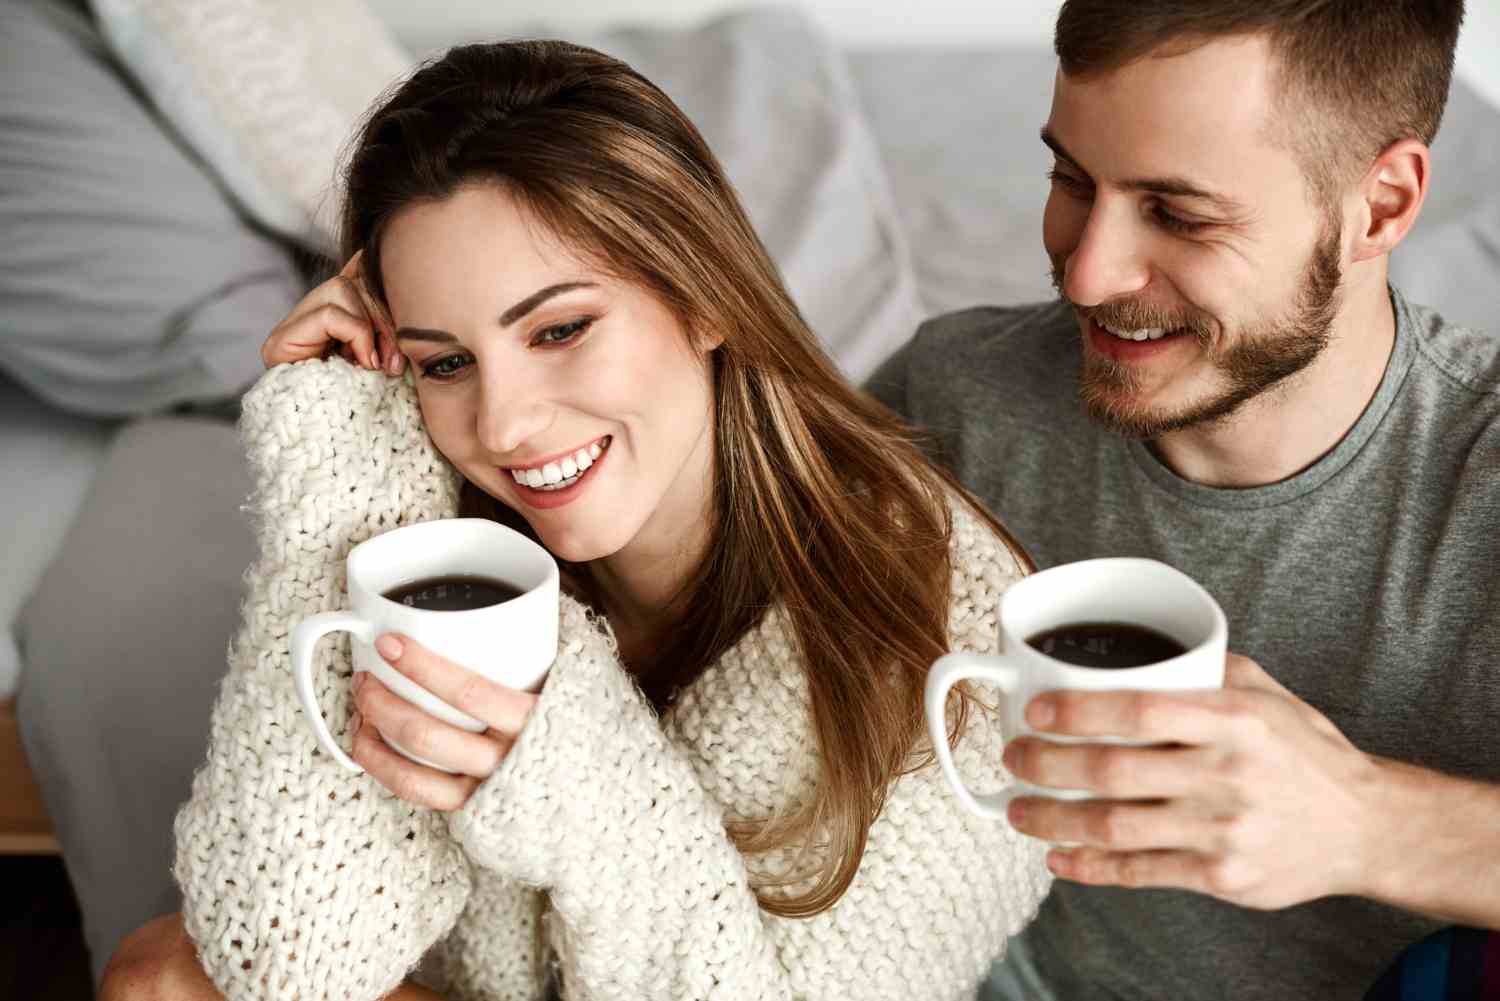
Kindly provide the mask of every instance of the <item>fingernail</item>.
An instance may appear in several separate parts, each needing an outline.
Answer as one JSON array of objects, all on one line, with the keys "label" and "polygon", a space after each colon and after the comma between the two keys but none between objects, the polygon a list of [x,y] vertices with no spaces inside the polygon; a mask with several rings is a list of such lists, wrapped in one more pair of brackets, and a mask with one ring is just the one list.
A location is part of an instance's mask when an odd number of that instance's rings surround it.
[{"label": "fingernail", "polygon": [[396,375],[400,373],[404,359],[404,355],[398,352],[392,354],[387,363],[387,368],[390,375]]},{"label": "fingernail", "polygon": [[1020,758],[1020,752],[1016,745],[1016,742],[1013,741],[1007,745],[1002,755],[1002,763],[1006,769],[1013,772]]},{"label": "fingernail", "polygon": [[362,715],[357,710],[351,714],[349,725],[349,733],[352,736],[357,734],[362,724]]},{"label": "fingernail", "polygon": [[1024,819],[1026,812],[1024,805],[1020,800],[1014,800],[1009,806],[1007,812],[1007,816],[1010,823],[1014,826],[1019,825]]},{"label": "fingernail", "polygon": [[379,654],[388,661],[394,661],[400,657],[403,651],[403,647],[400,641],[392,634],[384,634],[376,640],[375,647]]},{"label": "fingernail", "polygon": [[357,693],[363,684],[366,678],[366,672],[362,671],[358,671],[354,673],[352,684],[352,690]]},{"label": "fingernail", "polygon": [[1038,728],[1045,728],[1050,726],[1054,721],[1056,714],[1056,708],[1052,698],[1045,696],[1039,696],[1031,701],[1027,709],[1026,716],[1028,723],[1032,726]]}]

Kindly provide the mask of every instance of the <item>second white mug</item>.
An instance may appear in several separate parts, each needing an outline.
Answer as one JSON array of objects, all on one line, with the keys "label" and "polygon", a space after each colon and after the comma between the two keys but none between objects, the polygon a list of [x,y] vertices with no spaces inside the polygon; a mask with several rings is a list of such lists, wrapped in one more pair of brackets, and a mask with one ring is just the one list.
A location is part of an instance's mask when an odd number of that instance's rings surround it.
[{"label": "second white mug", "polygon": [[[969,678],[994,683],[1002,693],[1000,726],[1006,741],[1027,733],[1070,744],[1081,739],[1036,732],[1024,721],[1024,708],[1035,695],[1052,690],[1190,690],[1222,687],[1227,647],[1227,624],[1220,606],[1202,586],[1183,573],[1163,563],[1139,558],[1104,558],[1065,564],[1034,574],[1011,586],[1002,597],[999,611],[1000,654],[948,653],[931,666],[924,695],[928,726],[940,767],[961,801],[976,814],[1001,819],[1010,801],[1017,796],[1046,796],[1061,799],[1089,798],[1086,791],[1034,786],[1019,780],[998,793],[975,793],[956,769],[947,740],[946,705],[953,686]],[[1042,652],[1027,642],[1045,632],[1086,623],[1144,627],[1174,640],[1183,651],[1164,660],[1135,667],[1078,666]],[[1116,736],[1088,739],[1108,743],[1127,743]]]}]

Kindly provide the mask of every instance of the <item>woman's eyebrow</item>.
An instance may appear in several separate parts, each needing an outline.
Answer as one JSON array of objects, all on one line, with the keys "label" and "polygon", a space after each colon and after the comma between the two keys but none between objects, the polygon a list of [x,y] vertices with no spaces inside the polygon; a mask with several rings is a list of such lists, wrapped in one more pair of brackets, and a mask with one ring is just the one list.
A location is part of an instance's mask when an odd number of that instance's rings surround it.
[{"label": "woman's eyebrow", "polygon": [[499,322],[502,327],[509,326],[521,319],[550,298],[572,290],[597,287],[594,282],[566,282],[552,285],[537,291],[506,310],[501,316]]},{"label": "woman's eyebrow", "polygon": [[[500,326],[505,327],[513,325],[548,300],[560,294],[583,288],[596,288],[597,282],[566,282],[552,285],[537,291],[506,310],[499,318]],[[440,343],[449,343],[457,341],[456,337],[447,331],[410,327],[403,327],[396,331],[397,340],[416,340]]]}]

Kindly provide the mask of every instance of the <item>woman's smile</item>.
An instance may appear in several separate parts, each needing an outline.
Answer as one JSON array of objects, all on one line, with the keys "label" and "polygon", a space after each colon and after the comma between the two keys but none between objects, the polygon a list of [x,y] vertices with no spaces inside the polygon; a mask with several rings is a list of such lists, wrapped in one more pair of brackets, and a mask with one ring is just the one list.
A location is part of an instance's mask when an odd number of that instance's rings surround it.
[{"label": "woman's smile", "polygon": [[606,435],[573,450],[555,455],[524,466],[500,467],[515,481],[517,497],[524,503],[534,508],[550,509],[562,506],[577,498],[586,484],[590,482],[612,440],[612,436]]}]

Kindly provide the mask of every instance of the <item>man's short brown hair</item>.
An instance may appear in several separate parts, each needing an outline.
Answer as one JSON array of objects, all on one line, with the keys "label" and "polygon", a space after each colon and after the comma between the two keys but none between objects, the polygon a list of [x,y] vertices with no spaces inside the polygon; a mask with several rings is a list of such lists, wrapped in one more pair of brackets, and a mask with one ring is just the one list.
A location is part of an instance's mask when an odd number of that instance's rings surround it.
[{"label": "man's short brown hair", "polygon": [[1464,0],[1064,0],[1056,23],[1055,48],[1064,75],[1085,78],[1114,70],[1147,56],[1180,54],[1214,40],[1234,36],[1265,35],[1278,62],[1275,72],[1277,112],[1268,124],[1270,139],[1296,156],[1316,195],[1328,209],[1342,186],[1361,174],[1378,152],[1399,139],[1414,138],[1430,145],[1438,130],[1449,90],[1456,43],[1464,12]]}]

